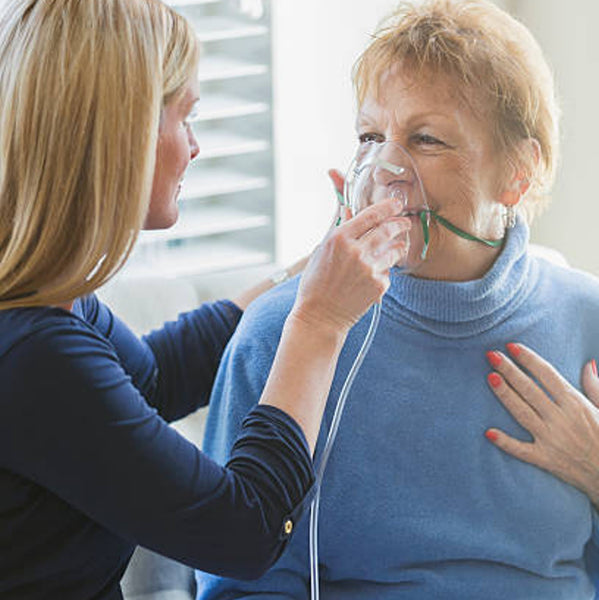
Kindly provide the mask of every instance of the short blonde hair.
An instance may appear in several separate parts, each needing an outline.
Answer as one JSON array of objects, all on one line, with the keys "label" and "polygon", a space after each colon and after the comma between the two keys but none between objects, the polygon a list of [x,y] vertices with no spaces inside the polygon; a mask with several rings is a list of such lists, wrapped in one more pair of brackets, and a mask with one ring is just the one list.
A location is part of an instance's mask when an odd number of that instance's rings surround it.
[{"label": "short blonde hair", "polygon": [[[415,70],[417,74],[435,76],[443,73],[463,88],[463,95],[477,98],[489,114],[496,145],[506,163],[524,171],[531,185],[523,205],[530,219],[543,207],[542,200],[548,193],[553,183],[559,148],[558,122],[559,114],[552,73],[538,44],[525,26],[493,4],[484,0],[426,0],[422,3],[402,2],[394,12],[381,23],[372,41],[354,66],[353,78],[359,107],[369,93],[377,95],[386,73],[396,66]],[[541,148],[537,166],[529,146],[522,141],[535,139]]]},{"label": "short blonde hair", "polygon": [[145,219],[150,200],[161,111],[164,105],[180,93],[194,74],[198,58],[198,44],[192,28],[183,18],[158,0],[8,0],[0,16],[0,308],[62,304],[97,289],[119,270],[129,255]]}]

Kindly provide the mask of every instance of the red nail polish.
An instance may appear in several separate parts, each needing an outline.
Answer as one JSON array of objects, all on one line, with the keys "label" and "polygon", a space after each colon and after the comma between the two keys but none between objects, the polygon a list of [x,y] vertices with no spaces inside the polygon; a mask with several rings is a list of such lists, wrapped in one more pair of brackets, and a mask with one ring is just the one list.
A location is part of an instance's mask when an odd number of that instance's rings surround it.
[{"label": "red nail polish", "polygon": [[489,430],[488,429],[485,433],[485,437],[492,442],[493,442],[497,441],[498,437],[498,435],[495,431]]},{"label": "red nail polish", "polygon": [[491,351],[490,351],[486,353],[487,361],[495,368],[496,368],[501,364],[502,360],[501,355],[500,356],[497,352]]},{"label": "red nail polish", "polygon": [[516,358],[521,354],[521,350],[519,346],[517,344],[513,343],[509,343],[505,345],[509,353],[512,357]]},{"label": "red nail polish", "polygon": [[598,373],[596,361],[595,359],[592,359],[591,364],[592,369],[595,376],[596,377],[598,377]]},{"label": "red nail polish", "polygon": [[501,384],[502,380],[500,376],[496,373],[490,373],[488,376],[488,381],[490,385],[494,388],[498,388]]}]

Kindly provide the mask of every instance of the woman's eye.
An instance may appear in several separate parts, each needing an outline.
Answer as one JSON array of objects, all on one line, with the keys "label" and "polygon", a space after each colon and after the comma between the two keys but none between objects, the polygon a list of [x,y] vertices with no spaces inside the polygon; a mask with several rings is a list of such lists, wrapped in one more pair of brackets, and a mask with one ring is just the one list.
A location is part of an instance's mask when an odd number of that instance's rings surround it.
[{"label": "woman's eye", "polygon": [[413,139],[419,144],[424,145],[445,145],[443,141],[439,140],[439,139],[427,134],[416,134]]},{"label": "woman's eye", "polygon": [[192,123],[200,118],[199,103],[197,100],[192,107],[186,120],[187,124],[191,124]]},{"label": "woman's eye", "polygon": [[384,137],[380,134],[373,133],[369,132],[365,133],[359,135],[358,139],[359,139],[360,144],[363,144],[371,142],[381,143],[384,141]]}]

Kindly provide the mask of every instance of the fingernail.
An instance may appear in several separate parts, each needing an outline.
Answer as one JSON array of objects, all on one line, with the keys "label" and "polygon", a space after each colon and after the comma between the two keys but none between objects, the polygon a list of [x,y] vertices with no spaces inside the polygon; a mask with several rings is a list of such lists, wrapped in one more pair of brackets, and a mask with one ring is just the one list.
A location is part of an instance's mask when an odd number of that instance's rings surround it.
[{"label": "fingernail", "polygon": [[497,441],[498,437],[498,435],[495,431],[491,430],[487,430],[485,433],[485,437],[492,442],[493,442]]},{"label": "fingernail", "polygon": [[501,355],[494,351],[490,351],[486,353],[487,361],[495,368],[496,368],[501,364],[502,360]]},{"label": "fingernail", "polygon": [[592,359],[591,364],[592,370],[595,377],[598,377],[598,373],[596,361],[595,359]]},{"label": "fingernail", "polygon": [[505,345],[509,353],[512,357],[516,358],[521,354],[521,350],[519,346],[517,344],[513,343],[509,343]]},{"label": "fingernail", "polygon": [[490,373],[487,378],[490,385],[494,388],[498,388],[501,384],[502,381],[500,376],[496,373]]},{"label": "fingernail", "polygon": [[328,172],[328,175],[331,180],[335,186],[337,188],[342,187],[344,184],[344,180],[342,176],[335,170],[331,168]]}]

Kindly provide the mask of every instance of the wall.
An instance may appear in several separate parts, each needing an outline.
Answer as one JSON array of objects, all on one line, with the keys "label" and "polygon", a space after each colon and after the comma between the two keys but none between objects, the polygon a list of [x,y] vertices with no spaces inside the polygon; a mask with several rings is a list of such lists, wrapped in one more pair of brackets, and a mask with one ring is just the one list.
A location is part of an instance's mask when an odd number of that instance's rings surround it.
[{"label": "wall", "polygon": [[512,0],[510,8],[531,29],[544,49],[556,76],[563,114],[562,123],[562,155],[551,206],[533,227],[533,241],[555,247],[563,253],[572,265],[599,274],[599,244],[596,240],[599,217],[599,192],[596,180],[599,162],[599,113],[597,109],[599,89],[599,46],[596,42],[596,25],[599,21],[599,4],[594,0],[574,0],[568,3],[561,0]]},{"label": "wall", "polygon": [[275,125],[275,135],[277,147],[276,166],[278,209],[277,214],[277,254],[279,262],[286,263],[308,251],[319,241],[332,220],[336,200],[326,172],[330,166],[345,171],[352,157],[355,145],[354,122],[355,116],[350,75],[352,65],[366,44],[379,19],[395,7],[395,0],[374,0],[349,2],[344,0],[273,0],[273,66]]}]

